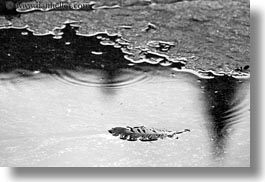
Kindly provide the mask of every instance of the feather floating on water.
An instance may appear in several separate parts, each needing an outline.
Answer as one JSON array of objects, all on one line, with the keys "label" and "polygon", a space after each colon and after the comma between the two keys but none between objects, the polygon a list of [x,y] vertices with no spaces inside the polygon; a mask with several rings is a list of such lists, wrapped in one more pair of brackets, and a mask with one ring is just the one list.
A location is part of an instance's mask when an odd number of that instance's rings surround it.
[{"label": "feather floating on water", "polygon": [[135,127],[131,127],[127,126],[128,127],[116,127],[109,130],[107,131],[110,133],[114,136],[120,136],[120,140],[121,139],[129,141],[137,141],[138,138],[141,141],[155,141],[159,139],[169,138],[173,138],[177,139],[179,138],[175,136],[178,134],[180,134],[186,132],[190,132],[190,130],[189,129],[185,129],[181,131],[174,131],[162,129],[153,128],[149,128],[142,126]]}]

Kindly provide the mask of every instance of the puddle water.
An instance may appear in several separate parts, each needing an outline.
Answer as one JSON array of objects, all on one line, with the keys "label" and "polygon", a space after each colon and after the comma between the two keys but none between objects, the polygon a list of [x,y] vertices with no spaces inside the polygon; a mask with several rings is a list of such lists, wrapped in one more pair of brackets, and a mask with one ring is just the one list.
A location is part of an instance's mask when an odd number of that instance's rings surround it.
[{"label": "puddle water", "polygon": [[[161,64],[167,58],[149,53],[143,53],[144,61],[131,61],[122,50],[128,47],[119,43],[120,38],[115,35],[99,34],[91,36],[82,36],[75,33],[77,26],[66,25],[53,34],[37,36],[27,29],[0,29],[0,86],[0,166],[7,166],[174,166],[178,167],[215,166],[250,166],[250,84],[248,78],[236,78],[225,75],[215,75],[210,72],[201,72],[200,76],[188,71],[181,69],[185,64],[181,62],[171,62],[167,60],[170,64]],[[181,134],[178,140],[170,139],[159,140],[154,142],[130,142],[111,135],[107,131],[114,127],[127,127],[142,126],[169,129],[179,131],[187,128],[192,131]],[[55,36],[56,32],[61,36],[58,40]]]}]

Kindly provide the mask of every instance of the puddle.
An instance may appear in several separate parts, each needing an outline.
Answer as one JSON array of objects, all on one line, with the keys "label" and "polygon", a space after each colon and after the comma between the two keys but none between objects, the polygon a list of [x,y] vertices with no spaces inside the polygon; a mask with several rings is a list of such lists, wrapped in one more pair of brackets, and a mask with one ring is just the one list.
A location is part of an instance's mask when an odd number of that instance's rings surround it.
[{"label": "puddle", "polygon": [[[185,61],[174,62],[167,60],[165,56],[143,51],[141,62],[133,61],[125,58],[131,56],[123,50],[128,48],[118,35],[110,35],[103,33],[88,36],[78,34],[78,26],[68,24],[46,35],[38,36],[26,28],[0,28],[0,133],[0,166],[7,166],[177,166],[181,167],[212,166],[250,166],[250,113],[249,78],[213,74],[211,71],[194,73],[184,69]],[[134,142],[124,141],[107,133],[111,127],[144,126],[179,131],[189,127],[192,132],[183,133],[178,140],[169,139],[152,142]],[[168,45],[161,44],[164,49],[170,49]]]}]

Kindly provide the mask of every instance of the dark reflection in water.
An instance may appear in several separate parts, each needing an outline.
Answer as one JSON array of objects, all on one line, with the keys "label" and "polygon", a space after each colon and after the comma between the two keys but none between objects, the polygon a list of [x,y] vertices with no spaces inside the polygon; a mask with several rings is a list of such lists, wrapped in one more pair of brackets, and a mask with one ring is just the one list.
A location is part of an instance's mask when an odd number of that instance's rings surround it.
[{"label": "dark reflection in water", "polygon": [[[76,36],[75,30],[78,28],[68,25],[61,31],[59,30],[61,29],[55,30],[59,34],[63,33],[63,38],[56,39],[56,36],[52,35],[38,36],[34,36],[33,33],[25,29],[0,29],[0,38],[2,46],[0,48],[0,72],[5,73],[19,70],[23,71],[16,72],[22,76],[29,76],[28,72],[22,70],[34,72],[38,71],[42,73],[59,74],[58,70],[84,71],[86,69],[95,69],[104,71],[105,76],[105,80],[112,81],[118,73],[120,68],[124,68],[129,67],[127,62],[124,61],[123,54],[120,50],[110,45],[101,45],[99,40],[94,36],[89,37],[81,36]],[[105,34],[99,34],[98,36],[106,37],[111,40],[116,38],[116,36],[108,36]],[[93,54],[93,52],[101,53],[101,55]]]},{"label": "dark reflection in water", "polygon": [[208,76],[215,76],[210,79],[201,79],[202,89],[205,95],[205,101],[207,104],[208,109],[207,110],[210,117],[209,133],[213,142],[213,148],[215,156],[220,156],[224,154],[225,149],[228,137],[231,132],[233,124],[234,125],[236,124],[241,120],[237,118],[244,113],[241,112],[244,112],[243,107],[240,103],[244,100],[240,96],[236,95],[241,84],[244,83],[244,80],[237,79],[227,75],[220,76],[214,75],[210,71]]},{"label": "dark reflection in water", "polygon": [[[97,83],[91,83],[92,85],[101,87],[104,93],[110,95],[116,94],[113,88],[121,86],[123,83],[130,84],[130,80],[139,81],[145,79],[144,72],[150,69],[166,69],[175,68],[180,69],[185,65],[181,62],[171,63],[164,66],[160,64],[169,62],[165,57],[147,52],[142,52],[146,59],[150,59],[161,60],[155,64],[150,64],[146,62],[138,63],[134,63],[124,58],[125,54],[121,48],[128,48],[124,45],[118,44],[116,40],[122,38],[115,35],[109,35],[104,33],[100,33],[92,36],[77,34],[78,26],[68,24],[63,28],[57,29],[52,34],[40,36],[35,36],[32,32],[25,29],[0,29],[0,73],[15,73],[19,76],[24,77],[32,77],[37,73],[44,73],[53,75],[69,83],[88,85],[91,81],[84,78],[86,74],[91,74],[100,73],[101,81]],[[198,78],[205,96],[205,100],[208,104],[207,109],[210,119],[209,132],[213,141],[213,146],[216,157],[224,153],[224,148],[226,144],[226,138],[229,134],[231,128],[237,121],[234,116],[238,113],[237,107],[240,103],[235,100],[235,95],[242,81],[229,76],[219,76],[211,74],[213,78],[209,79]],[[125,76],[129,72],[138,79]],[[72,73],[82,73],[79,77]],[[135,73],[140,70],[140,74]]]},{"label": "dark reflection in water", "polygon": [[[89,37],[81,36],[76,36],[75,31],[76,27],[72,27],[68,25],[63,30],[62,28],[63,37],[58,39],[53,35],[34,36],[33,33],[25,29],[0,29],[1,51],[1,64],[0,73],[9,72],[18,69],[23,69],[31,71],[39,70],[44,73],[52,73],[54,70],[59,69],[75,70],[80,71],[84,68],[99,69],[104,70],[108,69],[111,75],[114,70],[127,66],[123,60],[123,55],[120,50],[108,45],[102,46],[96,36]],[[100,56],[93,54],[92,51],[99,52],[103,52]],[[108,35],[100,35],[104,37]],[[116,37],[109,37],[110,39]],[[104,53],[108,52],[108,54]]]},{"label": "dark reflection in water", "polygon": [[[55,29],[52,35],[51,34],[40,36],[36,36],[30,31],[26,29],[14,29],[10,28],[4,29],[0,29],[0,39],[1,43],[0,52],[0,73],[7,73],[15,71],[21,76],[26,77],[31,75],[28,71],[52,74],[58,75],[60,77],[70,76],[69,71],[85,72],[87,69],[102,72],[103,82],[101,82],[101,86],[113,85],[116,79],[123,74],[122,70],[144,66],[160,67],[160,63],[167,62],[166,57],[163,58],[156,55],[148,53],[146,56],[150,59],[159,59],[161,61],[151,65],[144,62],[135,64],[123,57],[127,54],[122,52],[122,49],[127,49],[126,45],[118,42],[121,38],[115,35],[109,35],[104,33],[100,33],[90,36],[77,34],[78,25],[71,24],[66,24],[64,27]],[[180,68],[184,66],[184,63],[173,62],[168,67]]]}]

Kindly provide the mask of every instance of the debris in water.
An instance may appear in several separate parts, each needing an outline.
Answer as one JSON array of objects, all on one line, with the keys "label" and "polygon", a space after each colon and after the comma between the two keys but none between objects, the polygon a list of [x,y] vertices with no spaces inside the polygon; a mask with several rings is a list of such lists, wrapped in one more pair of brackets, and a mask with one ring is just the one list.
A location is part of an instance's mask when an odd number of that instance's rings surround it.
[{"label": "debris in water", "polygon": [[126,140],[129,141],[137,141],[138,138],[141,141],[155,141],[159,139],[169,138],[173,138],[177,139],[179,138],[175,136],[178,134],[180,134],[186,132],[190,132],[190,129],[185,129],[181,131],[177,131],[161,129],[153,128],[148,128],[144,126],[135,127],[131,127],[127,126],[126,128],[122,127],[116,127],[109,130],[107,131],[110,133],[114,136],[119,136],[120,134],[120,139]]}]

